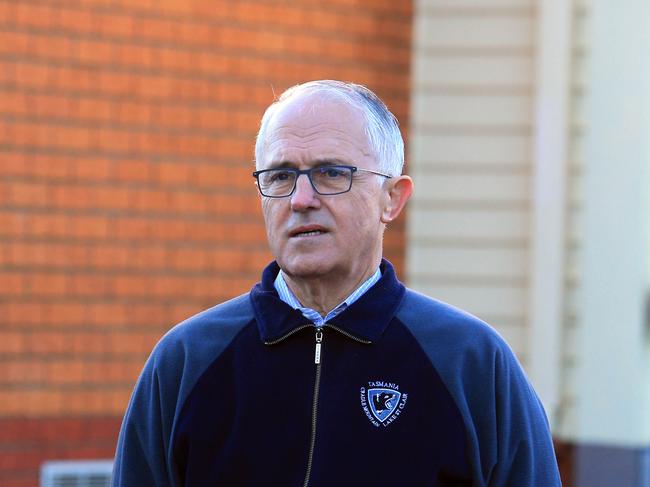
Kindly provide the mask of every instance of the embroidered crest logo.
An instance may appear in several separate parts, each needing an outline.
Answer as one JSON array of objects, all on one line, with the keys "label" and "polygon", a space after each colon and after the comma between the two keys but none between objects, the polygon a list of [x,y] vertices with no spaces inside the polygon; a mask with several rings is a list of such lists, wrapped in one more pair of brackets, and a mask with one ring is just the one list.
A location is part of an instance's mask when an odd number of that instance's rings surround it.
[{"label": "embroidered crest logo", "polygon": [[368,381],[368,387],[361,387],[360,392],[360,399],[362,408],[365,414],[372,424],[377,427],[383,426],[386,427],[396,420],[399,415],[403,412],[408,396],[407,394],[399,390],[399,385],[390,382],[378,381]]}]

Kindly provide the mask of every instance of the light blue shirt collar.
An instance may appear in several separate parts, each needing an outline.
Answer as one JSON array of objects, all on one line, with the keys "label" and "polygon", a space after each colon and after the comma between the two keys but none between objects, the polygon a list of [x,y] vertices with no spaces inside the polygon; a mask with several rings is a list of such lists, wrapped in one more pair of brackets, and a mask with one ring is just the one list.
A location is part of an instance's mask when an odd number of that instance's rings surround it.
[{"label": "light blue shirt collar", "polygon": [[357,300],[381,278],[381,273],[378,267],[376,271],[369,279],[365,281],[342,302],[323,317],[314,309],[303,307],[284,280],[282,271],[279,271],[274,282],[274,286],[281,300],[293,308],[298,310],[317,327],[323,326],[326,322],[332,319],[343,311]]}]

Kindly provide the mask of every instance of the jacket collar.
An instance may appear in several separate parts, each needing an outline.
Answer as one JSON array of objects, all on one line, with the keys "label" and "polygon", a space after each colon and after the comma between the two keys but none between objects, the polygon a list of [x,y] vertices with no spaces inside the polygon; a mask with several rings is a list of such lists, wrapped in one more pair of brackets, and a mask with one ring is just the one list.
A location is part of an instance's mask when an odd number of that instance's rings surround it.
[{"label": "jacket collar", "polygon": [[[361,297],[340,314],[326,323],[345,331],[356,338],[372,342],[378,341],[391,320],[404,295],[405,287],[397,278],[393,266],[389,261],[383,259],[380,266],[382,278]],[[280,269],[275,260],[264,269],[262,276],[262,280],[252,288],[250,296],[261,338],[266,343],[273,342],[283,337],[299,327],[312,324],[299,311],[292,308],[280,299],[274,287],[273,283]]]}]

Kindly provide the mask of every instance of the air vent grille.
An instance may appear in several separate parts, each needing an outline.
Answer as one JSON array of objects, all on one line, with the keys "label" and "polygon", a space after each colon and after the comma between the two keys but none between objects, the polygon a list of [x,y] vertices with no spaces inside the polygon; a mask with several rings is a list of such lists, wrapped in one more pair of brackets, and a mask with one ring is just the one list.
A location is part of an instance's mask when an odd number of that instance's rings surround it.
[{"label": "air vent grille", "polygon": [[43,464],[41,468],[41,478],[40,487],[110,487],[111,474],[112,470],[112,460],[98,460],[94,461],[50,461]]}]

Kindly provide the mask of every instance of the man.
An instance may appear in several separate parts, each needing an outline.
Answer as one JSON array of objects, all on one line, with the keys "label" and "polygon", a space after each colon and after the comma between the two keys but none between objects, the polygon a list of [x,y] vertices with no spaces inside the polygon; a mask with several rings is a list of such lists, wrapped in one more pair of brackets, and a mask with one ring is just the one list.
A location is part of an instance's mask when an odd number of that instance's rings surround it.
[{"label": "man", "polygon": [[412,192],[412,179],[402,175],[403,143],[395,118],[374,94],[362,86],[332,81],[315,81],[290,88],[264,113],[256,145],[256,172],[269,244],[275,259],[263,272],[262,279],[251,292],[196,315],[172,329],[155,348],[137,384],[119,436],[113,485],[342,486],[560,486],[549,429],[542,406],[508,347],[488,325],[455,308],[408,290],[398,281],[390,263],[382,259],[382,236],[386,225],[398,216]]}]

